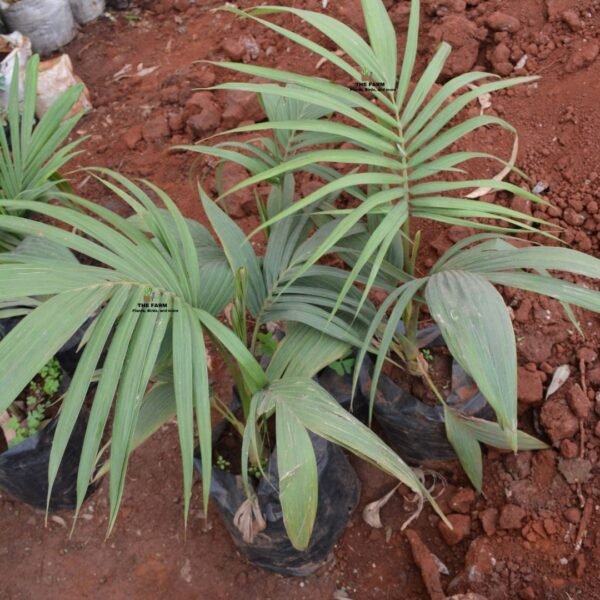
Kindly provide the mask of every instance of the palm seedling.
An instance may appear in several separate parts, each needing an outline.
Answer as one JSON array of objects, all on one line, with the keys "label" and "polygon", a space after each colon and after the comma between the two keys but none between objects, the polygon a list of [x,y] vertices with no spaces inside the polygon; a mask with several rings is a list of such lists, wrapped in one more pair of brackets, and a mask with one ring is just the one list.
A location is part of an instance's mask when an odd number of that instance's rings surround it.
[{"label": "palm seedling", "polygon": [[[82,84],[73,86],[61,94],[38,121],[35,114],[39,65],[39,56],[35,55],[27,61],[24,83],[20,82],[19,67],[17,60],[9,86],[8,101],[0,133],[0,197],[15,200],[32,200],[47,201],[64,183],[59,171],[77,154],[76,148],[85,138],[79,138],[61,147],[82,117],[84,112],[70,115],[83,89]],[[0,248],[13,248],[19,240],[0,231]],[[12,209],[13,214],[21,213],[24,209],[17,206]],[[23,88],[22,99],[18,90],[22,84]]]},{"label": "palm seedling", "polygon": [[[503,206],[478,200],[482,191],[510,193],[535,203],[546,202],[524,188],[497,178],[470,178],[468,161],[485,159],[522,175],[514,166],[488,152],[457,151],[454,147],[479,128],[496,127],[516,135],[514,128],[503,119],[485,114],[461,120],[461,111],[483,94],[533,82],[535,77],[500,78],[485,72],[466,73],[445,82],[441,87],[433,89],[452,48],[443,42],[413,85],[417,55],[420,2],[412,0],[408,31],[400,68],[395,30],[381,0],[361,0],[368,41],[340,21],[320,13],[279,6],[262,6],[244,11],[229,6],[223,9],[261,24],[314,53],[359,84],[352,88],[323,78],[249,64],[226,62],[214,63],[221,67],[271,83],[226,82],[213,88],[255,92],[276,106],[266,105],[269,121],[232,129],[229,133],[274,131],[275,142],[262,139],[225,154],[222,145],[203,150],[226,160],[235,160],[250,170],[252,175],[223,194],[266,181],[279,181],[290,173],[306,171],[321,178],[320,187],[270,218],[261,226],[264,230],[293,215],[310,214],[321,232],[320,242],[293,277],[301,277],[329,253],[336,252],[349,266],[344,283],[330,314],[333,319],[357,281],[362,284],[362,293],[355,310],[357,318],[366,305],[369,292],[378,287],[389,292],[370,323],[365,337],[358,346],[355,381],[365,352],[376,348],[374,383],[391,352],[401,357],[410,373],[424,377],[443,406],[447,434],[474,486],[481,489],[482,469],[480,442],[513,449],[543,446],[517,431],[517,362],[515,338],[508,309],[495,285],[509,286],[559,299],[573,321],[572,305],[595,311],[600,310],[600,294],[588,287],[567,282],[549,271],[561,271],[593,279],[600,276],[599,260],[567,248],[512,244],[516,234],[545,231],[541,220]],[[427,365],[419,350],[417,332],[422,307],[427,305],[453,357],[472,377],[495,412],[498,423],[467,418],[450,408],[427,374]],[[420,230],[426,220],[481,230],[453,245],[425,275],[419,270]],[[271,14],[293,15],[313,27],[340,49],[335,51],[262,17]],[[352,198],[351,209],[332,205],[332,196],[341,192]],[[276,143],[289,149],[285,153],[268,151]],[[312,106],[310,113],[295,110],[298,103]],[[347,236],[361,226],[362,234]],[[347,169],[335,170],[337,164],[347,165]],[[371,403],[377,387],[371,386]]]},{"label": "palm seedling", "polygon": [[[304,262],[321,242],[321,229],[313,235],[310,220],[301,214],[278,220],[271,229],[265,258],[260,259],[235,223],[201,191],[203,205],[220,242],[216,243],[204,227],[183,217],[167,194],[149,183],[141,187],[117,174],[97,169],[96,176],[134,211],[128,220],[100,206],[71,194],[62,195],[69,205],[55,205],[26,200],[1,200],[0,228],[13,234],[37,237],[88,257],[94,264],[79,264],[59,254],[9,252],[0,256],[0,300],[7,307],[29,300],[33,309],[0,343],[0,411],[4,410],[69,337],[91,318],[83,339],[81,357],[61,407],[50,458],[49,481],[51,489],[70,436],[88,395],[93,394],[79,467],[77,487],[79,509],[94,473],[109,473],[111,514],[108,527],[113,528],[122,496],[129,454],[168,419],[177,416],[184,475],[184,503],[187,516],[191,496],[195,430],[199,436],[205,504],[211,488],[211,396],[205,336],[230,367],[241,397],[242,418],[231,416],[222,403],[216,403],[243,435],[242,470],[249,496],[248,460],[258,469],[268,448],[262,443],[268,418],[275,416],[276,431],[286,439],[278,454],[282,504],[289,538],[298,549],[308,546],[317,506],[317,471],[308,430],[361,456],[403,481],[420,494],[430,497],[413,472],[374,434],[339,406],[312,378],[317,371],[346,353],[351,344],[359,344],[376,309],[368,302],[363,302],[363,313],[356,320],[353,315],[361,299],[358,290],[344,295],[335,318],[329,317],[346,279],[346,271],[314,264],[305,270]],[[272,319],[288,324],[286,337],[278,347],[267,369],[263,369],[253,354],[259,330]],[[269,219],[291,205],[291,174],[283,187],[274,187],[269,203]],[[65,228],[11,214],[16,206],[59,223]],[[100,467],[104,434],[112,414],[109,439],[110,455]],[[230,302],[231,327],[216,318]],[[246,314],[254,320],[254,331],[247,340]],[[151,195],[164,205],[159,209]]]}]

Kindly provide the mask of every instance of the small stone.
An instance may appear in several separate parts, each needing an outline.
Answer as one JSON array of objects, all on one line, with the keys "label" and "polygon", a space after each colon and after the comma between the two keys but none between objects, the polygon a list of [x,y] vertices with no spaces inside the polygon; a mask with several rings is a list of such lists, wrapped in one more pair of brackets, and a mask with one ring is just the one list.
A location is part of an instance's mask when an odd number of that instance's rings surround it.
[{"label": "small stone", "polygon": [[534,404],[542,401],[543,397],[543,389],[541,377],[538,371],[531,372],[523,367],[518,367],[518,400],[527,404]]},{"label": "small stone", "polygon": [[591,402],[579,384],[574,384],[568,392],[568,400],[569,406],[576,417],[586,419],[588,416],[592,406]]},{"label": "small stone", "polygon": [[592,464],[589,460],[580,458],[576,458],[572,459],[559,459],[558,469],[565,479],[569,484],[586,483],[591,477]]},{"label": "small stone", "polygon": [[239,38],[231,37],[227,36],[221,44],[221,48],[228,58],[234,61],[238,61],[242,59],[244,55],[246,50],[242,42]]},{"label": "small stone", "polygon": [[462,15],[450,14],[442,19],[441,23],[433,26],[428,34],[435,45],[443,41],[447,42],[453,47],[453,51],[444,66],[443,72],[444,76],[451,77],[470,71],[476,63],[481,43],[481,39],[477,25]]},{"label": "small stone", "polygon": [[160,90],[160,99],[163,104],[174,104],[178,103],[180,91],[179,87],[175,85],[172,85],[167,87]]},{"label": "small stone", "polygon": [[590,382],[594,385],[600,385],[600,366],[594,368],[587,372],[587,375]]},{"label": "small stone", "polygon": [[600,52],[600,46],[596,43],[587,39],[586,41],[581,41],[575,44],[571,55],[565,67],[566,72],[571,73],[584,68],[588,66],[594,62]]},{"label": "small stone", "polygon": [[192,74],[191,80],[193,87],[204,88],[212,86],[216,80],[216,75],[214,69],[210,66],[206,65],[198,71]]},{"label": "small stone", "polygon": [[471,519],[469,516],[461,514],[451,514],[446,516],[454,529],[450,529],[443,521],[439,521],[438,529],[441,535],[447,544],[451,546],[458,544],[470,534],[471,526]]},{"label": "small stone", "polygon": [[495,508],[488,508],[481,512],[479,516],[483,529],[486,535],[491,536],[495,535],[498,518],[498,510]]},{"label": "small stone", "polygon": [[528,322],[531,314],[532,306],[532,302],[530,298],[525,298],[519,305],[515,312],[515,320],[521,323],[525,323]]},{"label": "small stone", "polygon": [[[515,196],[511,201],[510,208],[526,215],[532,215],[532,210],[531,201],[527,199],[523,198],[519,196]],[[512,64],[511,67],[512,70]]]},{"label": "small stone", "polygon": [[194,114],[202,112],[203,110],[214,109],[218,109],[218,105],[215,100],[214,94],[209,91],[200,91],[192,94],[185,102],[185,108],[188,114]]},{"label": "small stone", "polygon": [[576,416],[574,416],[564,399],[555,396],[551,397],[543,404],[540,415],[540,421],[553,443],[558,444],[561,440],[570,438],[578,432],[579,428],[579,422]]},{"label": "small stone", "polygon": [[[245,187],[234,193],[226,195],[222,200],[222,204],[228,214],[234,218],[242,218],[251,214],[256,208],[254,197],[249,187]],[[241,166],[234,163],[227,163],[223,166],[222,175],[222,190],[218,193],[225,192],[244,180],[249,176],[247,171]]]},{"label": "small stone", "polygon": [[499,521],[499,525],[500,529],[510,530],[513,529],[521,529],[523,520],[526,516],[526,511],[519,506],[512,504],[506,504],[501,510]]},{"label": "small stone", "polygon": [[576,443],[569,439],[561,440],[560,447],[560,452],[563,457],[568,459],[575,458],[577,455],[579,450]]},{"label": "small stone", "polygon": [[578,359],[583,361],[588,364],[595,362],[598,356],[597,352],[590,348],[586,347],[578,348],[577,355]]},{"label": "small stone", "polygon": [[472,541],[467,552],[465,559],[465,567],[466,579],[472,583],[483,583],[492,575],[496,562],[494,545],[488,538],[481,536]]},{"label": "small stone", "polygon": [[513,33],[520,29],[520,21],[515,17],[499,11],[496,11],[487,18],[486,23],[489,28],[495,31],[505,31]]},{"label": "small stone", "polygon": [[547,518],[543,520],[543,526],[546,533],[551,536],[556,534],[558,530],[556,523],[551,519]]},{"label": "small stone", "polygon": [[205,110],[198,114],[194,114],[187,119],[186,124],[194,138],[201,138],[209,132],[214,130],[219,126],[220,118],[218,111],[210,110]]},{"label": "small stone", "polygon": [[573,226],[581,226],[585,220],[585,216],[568,206],[563,213],[563,218],[566,223]]},{"label": "small stone", "polygon": [[171,131],[175,132],[182,131],[185,126],[185,122],[182,113],[170,113],[168,116],[168,124]]},{"label": "small stone", "polygon": [[578,524],[581,519],[581,510],[577,508],[573,507],[564,511],[563,515],[566,521],[572,524]]},{"label": "small stone", "polygon": [[128,148],[132,151],[138,143],[143,140],[143,127],[140,123],[129,128],[122,138]]},{"label": "small stone", "polygon": [[448,504],[453,511],[463,514],[468,514],[475,500],[475,493],[473,489],[469,488],[461,488],[453,495]]},{"label": "small stone", "polygon": [[531,473],[531,462],[532,456],[531,452],[524,451],[526,452],[520,452],[516,454],[507,454],[505,460],[505,467],[507,471],[517,479],[526,479]]},{"label": "small stone", "polygon": [[491,55],[490,59],[493,64],[498,63],[509,62],[511,52],[509,47],[504,43],[498,43],[494,48]]},{"label": "small stone", "polygon": [[553,341],[549,336],[540,332],[537,332],[523,336],[518,342],[518,349],[525,361],[539,364],[547,360],[552,354]]},{"label": "small stone", "polygon": [[511,62],[503,62],[501,63],[494,63],[494,70],[498,75],[503,76],[507,76],[511,74],[514,68]]},{"label": "small stone", "polygon": [[535,600],[536,598],[535,590],[530,586],[528,586],[519,591],[519,598],[522,600]]},{"label": "small stone", "polygon": [[224,108],[222,115],[222,125],[227,128],[234,127],[243,121],[258,121],[264,118],[264,114],[254,93],[235,90],[225,90],[221,96]]},{"label": "small stone", "polygon": [[569,26],[572,31],[578,31],[581,27],[581,21],[577,13],[573,10],[567,10],[562,13],[561,17],[563,22]]},{"label": "small stone", "polygon": [[154,142],[162,140],[170,136],[170,132],[167,121],[164,115],[162,115],[151,119],[144,124],[142,132],[144,140],[148,142]]}]

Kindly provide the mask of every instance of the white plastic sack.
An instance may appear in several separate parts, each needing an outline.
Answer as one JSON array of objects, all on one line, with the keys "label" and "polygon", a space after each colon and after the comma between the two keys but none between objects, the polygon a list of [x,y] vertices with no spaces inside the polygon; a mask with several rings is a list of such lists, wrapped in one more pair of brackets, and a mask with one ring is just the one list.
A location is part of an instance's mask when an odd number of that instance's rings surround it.
[{"label": "white plastic sack", "polygon": [[71,9],[76,22],[80,24],[84,24],[92,21],[100,16],[105,11],[105,0],[70,0]]},{"label": "white plastic sack", "polygon": [[19,0],[15,3],[8,3],[4,0],[0,0],[0,8],[5,23],[11,31],[18,31],[29,37],[34,52],[41,54],[48,54],[70,42],[76,34],[76,27],[69,0]]},{"label": "white plastic sack", "polygon": [[8,35],[0,35],[0,54],[7,54],[0,64],[0,79],[3,83],[0,87],[0,107],[7,108],[8,104],[9,90],[13,75],[16,60],[18,57],[19,67],[19,97],[22,98],[23,92],[23,86],[25,78],[26,63],[31,55],[31,44],[28,38],[18,32],[14,32]]},{"label": "white plastic sack", "polygon": [[[67,54],[64,54],[59,57],[42,62],[39,69],[37,89],[36,110],[37,117],[41,118],[55,100],[68,88],[82,82],[73,72],[72,62]],[[78,100],[75,104],[69,116],[77,113],[82,110],[92,108],[87,88],[84,89]]]}]

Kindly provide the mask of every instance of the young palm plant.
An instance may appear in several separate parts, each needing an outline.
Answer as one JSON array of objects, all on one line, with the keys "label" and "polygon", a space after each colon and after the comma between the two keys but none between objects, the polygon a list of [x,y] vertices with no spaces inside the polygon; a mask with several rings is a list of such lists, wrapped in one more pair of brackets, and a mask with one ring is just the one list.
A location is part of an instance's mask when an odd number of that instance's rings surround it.
[{"label": "young palm plant", "polygon": [[[482,191],[505,192],[538,203],[545,201],[523,188],[498,179],[456,178],[468,174],[467,161],[485,159],[519,171],[491,153],[454,151],[452,147],[478,128],[495,126],[516,135],[514,128],[503,119],[485,114],[460,121],[461,111],[483,94],[535,81],[535,77],[500,78],[485,72],[464,73],[433,89],[452,48],[443,42],[413,86],[417,54],[420,2],[412,0],[407,38],[400,70],[396,58],[398,54],[396,32],[381,0],[361,0],[368,41],[338,20],[320,13],[279,6],[263,6],[242,11],[231,6],[223,9],[261,24],[320,56],[359,84],[352,89],[324,78],[247,64],[223,62],[213,64],[242,74],[265,79],[273,83],[228,82],[212,88],[248,91],[279,100],[279,112],[267,106],[268,121],[235,129],[227,133],[274,131],[276,140],[288,149],[285,153],[269,151],[261,166],[252,155],[264,151],[260,144],[225,153],[217,146],[212,154],[245,165],[252,175],[225,192],[223,196],[250,185],[278,181],[287,174],[303,170],[321,176],[321,187],[268,219],[261,228],[269,228],[292,215],[312,213],[313,222],[327,231],[294,277],[300,277],[330,252],[337,251],[350,268],[330,316],[334,318],[354,284],[361,281],[363,292],[354,313],[359,316],[372,287],[393,288],[371,321],[364,341],[359,344],[355,386],[363,356],[376,345],[375,382],[392,350],[405,361],[409,371],[425,379],[444,408],[447,435],[476,488],[481,489],[481,442],[509,448],[542,446],[517,432],[517,366],[515,338],[508,310],[495,285],[504,285],[543,294],[562,301],[569,316],[574,319],[570,304],[594,311],[600,310],[600,293],[562,280],[549,272],[558,271],[594,278],[600,277],[600,261],[567,248],[514,247],[510,237],[518,233],[539,232],[542,221],[506,207],[476,200]],[[467,418],[450,408],[427,374],[426,363],[419,351],[417,337],[420,309],[426,303],[453,357],[471,375],[495,412],[497,423]],[[416,218],[475,228],[483,231],[457,243],[441,257],[426,276],[417,270],[421,234],[415,230]],[[289,14],[306,22],[339,48],[339,53],[261,17],[270,14]],[[340,209],[331,204],[332,194],[348,193],[359,202],[354,208]],[[310,113],[288,109],[300,103],[314,107]],[[331,162],[349,166],[343,173],[331,168]],[[362,234],[347,237],[359,225],[365,228]],[[343,142],[343,148],[331,147],[331,142]],[[376,388],[373,384],[370,397],[373,403]]]},{"label": "young palm plant", "polygon": [[[35,55],[27,61],[22,100],[19,91],[21,85],[18,60],[15,65],[10,85],[6,110],[6,124],[0,127],[0,194],[2,198],[45,201],[64,184],[59,171],[77,154],[76,149],[85,138],[78,138],[61,147],[82,117],[83,111],[69,117],[83,89],[81,84],[73,86],[64,92],[52,104],[46,113],[37,121],[35,113],[36,108],[39,56]],[[20,240],[0,231],[0,250],[13,248]],[[16,206],[10,211],[17,215],[25,211],[23,207]]]},{"label": "young palm plant", "polygon": [[[38,237],[93,259],[94,265],[75,263],[63,253],[15,252],[0,254],[0,300],[5,306],[28,302],[32,310],[0,343],[0,411],[4,411],[35,374],[78,328],[92,318],[85,332],[80,359],[62,405],[50,456],[49,481],[51,489],[73,428],[88,396],[93,395],[79,467],[77,491],[79,511],[94,473],[108,473],[110,488],[110,530],[114,525],[123,491],[129,454],[167,420],[176,414],[183,466],[184,504],[187,517],[191,497],[195,430],[199,437],[205,505],[209,497],[211,476],[211,397],[205,337],[209,339],[231,369],[242,400],[243,419],[236,419],[218,404],[243,434],[243,476],[249,496],[248,461],[259,461],[268,449],[263,441],[267,419],[275,415],[277,433],[286,437],[278,452],[282,507],[289,538],[296,548],[305,549],[310,539],[317,506],[317,468],[309,431],[356,453],[406,483],[419,494],[430,497],[415,474],[375,434],[344,410],[312,377],[317,371],[344,355],[351,346],[360,343],[376,310],[367,301],[359,318],[353,317],[361,298],[358,289],[338,301],[347,274],[344,270],[316,265],[304,269],[304,261],[321,242],[321,229],[313,236],[308,218],[302,215],[279,219],[270,231],[266,255],[260,260],[238,226],[200,190],[204,207],[221,244],[217,244],[200,224],[185,219],[165,192],[148,183],[141,187],[114,173],[97,169],[94,174],[134,211],[129,220],[76,195],[64,194],[65,206],[22,200],[1,200],[0,228],[14,234]],[[263,369],[254,356],[257,334],[265,323],[274,319],[290,325],[267,369]],[[288,175],[285,187],[274,189],[268,207],[291,207],[292,175]],[[111,414],[110,456],[101,467],[102,443]],[[54,225],[12,214],[17,206],[60,224]],[[232,326],[228,328],[217,317],[230,301]],[[246,340],[246,313],[255,320],[254,333]],[[155,205],[152,195],[165,206],[161,210]],[[339,303],[337,314],[331,319],[331,310]]]}]

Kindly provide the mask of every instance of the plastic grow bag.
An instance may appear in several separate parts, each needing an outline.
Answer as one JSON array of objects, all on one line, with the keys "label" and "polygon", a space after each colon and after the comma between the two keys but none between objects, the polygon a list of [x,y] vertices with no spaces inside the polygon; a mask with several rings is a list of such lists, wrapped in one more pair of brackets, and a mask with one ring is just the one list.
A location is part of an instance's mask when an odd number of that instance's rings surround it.
[{"label": "plastic grow bag", "polygon": [[106,4],[108,9],[109,8],[117,10],[125,10],[129,8],[130,6],[130,0],[107,0]]},{"label": "plastic grow bag", "polygon": [[[310,434],[317,460],[319,490],[317,514],[309,546],[306,551],[298,551],[291,545],[285,529],[279,497],[279,484],[277,472],[277,458],[275,450],[256,489],[259,506],[267,524],[266,528],[256,536],[253,543],[246,543],[233,523],[234,516],[246,497],[240,476],[227,472],[213,469],[210,493],[236,545],[249,561],[263,568],[288,576],[308,576],[323,566],[347,525],[360,497],[360,483],[344,452],[338,447],[317,436]],[[196,456],[195,465],[200,474],[202,467],[200,458]]]},{"label": "plastic grow bag", "polygon": [[342,407],[363,423],[367,423],[368,419],[368,398],[365,398],[359,386],[355,391],[354,398],[352,396],[352,375],[348,374],[340,375],[328,366],[317,375],[316,380],[329,394],[335,398]]},{"label": "plastic grow bag", "polygon": [[30,39],[34,52],[44,55],[48,54],[70,42],[76,34],[76,27],[69,0],[20,0],[14,4],[8,4],[2,0],[0,4],[3,19],[10,31],[19,31]]},{"label": "plastic grow bag", "polygon": [[[442,405],[428,405],[401,388],[391,379],[382,373],[379,379],[373,412],[375,421],[380,425],[390,446],[409,464],[420,465],[455,459],[456,455],[446,435]],[[452,389],[446,400],[448,404],[466,415],[491,420],[495,414],[471,378],[454,360],[452,367]],[[364,396],[369,399],[371,387],[371,365],[366,363],[360,374],[360,387]]]},{"label": "plastic grow bag", "polygon": [[80,24],[85,24],[94,20],[100,16],[105,11],[105,0],[70,0],[70,4],[75,21]]},{"label": "plastic grow bag", "polygon": [[[48,467],[51,448],[57,423],[56,417],[44,429],[15,446],[0,454],[0,489],[7,492],[16,499],[33,507],[45,510],[48,490]],[[86,419],[81,415],[75,426],[58,472],[53,488],[49,506],[50,512],[76,509],[76,487],[79,462],[86,428]]]}]

